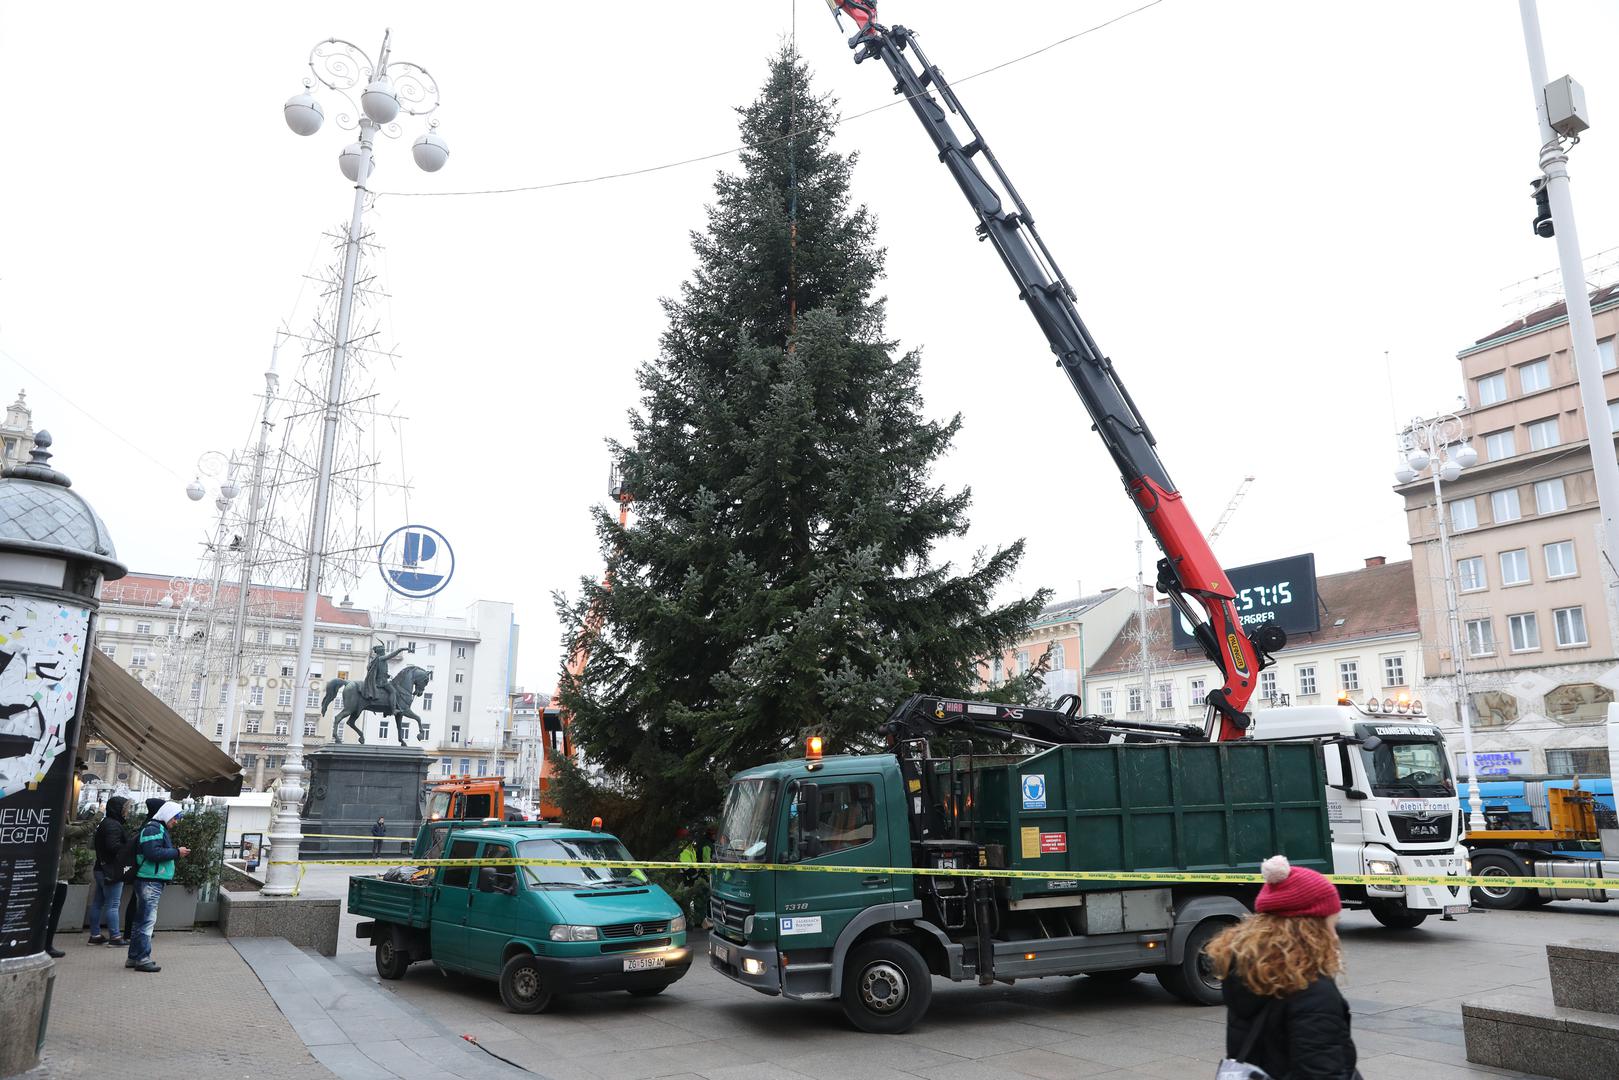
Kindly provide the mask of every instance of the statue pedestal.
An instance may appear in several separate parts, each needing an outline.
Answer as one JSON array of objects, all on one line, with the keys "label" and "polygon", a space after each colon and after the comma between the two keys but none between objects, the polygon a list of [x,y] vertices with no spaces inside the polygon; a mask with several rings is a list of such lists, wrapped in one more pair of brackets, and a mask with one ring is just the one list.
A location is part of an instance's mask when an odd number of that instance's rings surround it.
[{"label": "statue pedestal", "polygon": [[[386,818],[387,832],[380,857],[403,861],[407,857],[421,823],[421,801],[431,761],[422,750],[391,745],[338,744],[321,746],[306,755],[308,799],[303,814],[304,837],[299,851],[303,857],[330,858],[339,855],[372,858],[371,829],[379,816]],[[368,839],[331,839],[311,834],[340,834]]]}]

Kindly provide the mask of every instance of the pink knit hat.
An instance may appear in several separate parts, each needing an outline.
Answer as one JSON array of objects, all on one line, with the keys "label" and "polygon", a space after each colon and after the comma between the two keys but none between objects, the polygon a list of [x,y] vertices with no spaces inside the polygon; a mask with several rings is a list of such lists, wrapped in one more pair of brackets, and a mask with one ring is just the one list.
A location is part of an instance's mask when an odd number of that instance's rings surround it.
[{"label": "pink knit hat", "polygon": [[1261,866],[1261,873],[1265,883],[1260,890],[1255,906],[1256,911],[1286,917],[1326,917],[1340,912],[1342,905],[1335,886],[1323,875],[1309,868],[1293,868],[1284,856],[1278,855],[1265,859]]}]

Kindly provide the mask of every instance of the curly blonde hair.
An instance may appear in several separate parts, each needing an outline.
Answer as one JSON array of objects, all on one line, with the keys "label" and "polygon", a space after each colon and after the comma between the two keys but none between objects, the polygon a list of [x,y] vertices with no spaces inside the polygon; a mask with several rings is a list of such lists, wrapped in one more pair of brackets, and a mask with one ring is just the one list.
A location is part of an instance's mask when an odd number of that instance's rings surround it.
[{"label": "curly blonde hair", "polygon": [[1217,976],[1223,980],[1235,973],[1249,989],[1260,996],[1279,996],[1303,990],[1320,977],[1340,974],[1343,966],[1338,936],[1325,917],[1290,917],[1261,913],[1247,918],[1219,933],[1206,947]]}]

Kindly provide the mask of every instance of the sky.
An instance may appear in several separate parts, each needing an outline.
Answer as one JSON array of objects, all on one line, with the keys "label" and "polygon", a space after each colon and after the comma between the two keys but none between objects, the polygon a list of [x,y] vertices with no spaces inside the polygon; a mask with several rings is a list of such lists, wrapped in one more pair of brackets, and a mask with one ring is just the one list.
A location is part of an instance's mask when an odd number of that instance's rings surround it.
[{"label": "sky", "polygon": [[[1408,555],[1402,501],[1391,492],[1394,430],[1410,417],[1453,408],[1462,389],[1455,352],[1524,312],[1529,291],[1555,285],[1555,245],[1531,235],[1538,142],[1517,4],[1501,0],[1320,4],[1166,0],[1090,34],[969,81],[964,78],[1109,20],[1143,1],[984,3],[882,0],[882,18],[916,29],[1016,183],[1077,294],[1080,313],[1132,392],[1198,522],[1210,529],[1246,474],[1257,479],[1215,549],[1227,566],[1313,551],[1321,574]],[[661,307],[693,267],[688,240],[730,155],[614,180],[503,194],[453,194],[547,184],[678,162],[735,146],[735,108],[756,96],[768,56],[793,32],[794,0],[754,0],[718,8],[642,0],[601,5],[389,3],[394,58],[425,65],[439,81],[449,165],[431,176],[414,168],[406,138],[380,146],[369,226],[382,246],[380,332],[399,354],[378,399],[406,419],[397,444],[413,519],[440,528],[456,547],[457,573],[434,612],[454,615],[475,599],[513,601],[523,634],[517,681],[548,690],[563,659],[551,595],[602,569],[587,508],[607,495],[607,438],[625,435],[638,365],[656,355]],[[335,160],[348,135],[331,122],[309,139],[288,132],[279,106],[300,88],[311,46],[336,35],[376,53],[384,10],[357,3],[55,5],[0,2],[0,65],[13,91],[0,184],[0,396],[23,387],[63,469],[103,516],[131,568],[165,575],[193,572],[212,509],[183,495],[200,455],[244,443],[277,327],[306,330],[312,301],[304,279],[353,200]],[[889,331],[906,347],[920,347],[927,412],[966,421],[939,479],[974,491],[971,534],[941,559],[1026,537],[1028,553],[1007,595],[1048,587],[1061,597],[1133,581],[1137,520],[1078,402],[910,111],[898,106],[845,122],[834,145],[859,155],[853,194],[875,211],[888,260]],[[1541,5],[1549,74],[1582,82],[1593,121],[1569,165],[1584,252],[1619,248],[1619,70],[1611,62],[1619,4],[1558,0]],[[890,79],[876,63],[856,66],[821,3],[805,0],[796,11],[798,43],[817,81],[851,115],[892,101]],[[390,492],[378,520],[407,512]]]}]

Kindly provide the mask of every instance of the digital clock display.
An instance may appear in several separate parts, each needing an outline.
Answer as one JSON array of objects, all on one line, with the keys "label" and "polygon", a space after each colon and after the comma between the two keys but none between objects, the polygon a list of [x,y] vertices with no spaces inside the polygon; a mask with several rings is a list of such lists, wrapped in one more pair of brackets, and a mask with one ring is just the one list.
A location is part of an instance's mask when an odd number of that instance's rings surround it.
[{"label": "digital clock display", "polygon": [[[1275,624],[1290,635],[1313,632],[1320,629],[1319,603],[1317,595],[1314,557],[1311,553],[1230,569],[1227,574],[1235,593],[1234,606],[1245,631],[1251,632],[1266,624]],[[1198,649],[1190,627],[1182,617],[1172,622],[1172,644],[1175,649]]]}]

